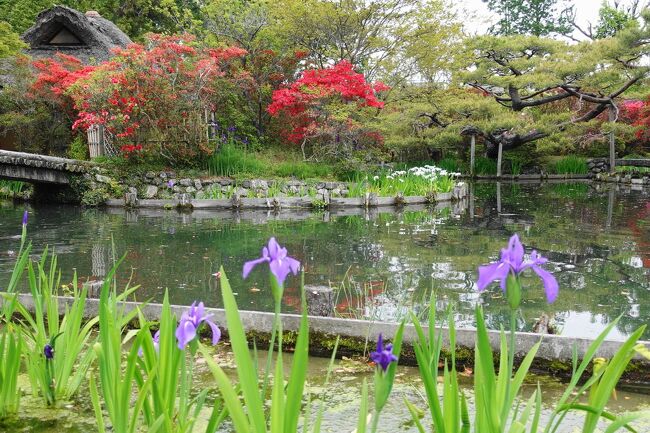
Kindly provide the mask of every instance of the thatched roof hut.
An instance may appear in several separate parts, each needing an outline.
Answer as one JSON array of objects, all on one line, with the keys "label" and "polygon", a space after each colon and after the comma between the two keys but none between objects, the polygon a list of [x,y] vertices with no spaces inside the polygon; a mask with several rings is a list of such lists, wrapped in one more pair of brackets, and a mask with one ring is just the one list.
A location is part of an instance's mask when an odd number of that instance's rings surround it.
[{"label": "thatched roof hut", "polygon": [[112,22],[102,17],[95,11],[83,13],[71,8],[63,6],[55,6],[38,14],[35,24],[22,35],[22,39],[29,45],[28,54],[35,58],[43,58],[52,57],[56,52],[60,52],[77,57],[84,63],[93,64],[106,60],[111,57],[111,49],[118,47],[126,47],[132,40]]}]

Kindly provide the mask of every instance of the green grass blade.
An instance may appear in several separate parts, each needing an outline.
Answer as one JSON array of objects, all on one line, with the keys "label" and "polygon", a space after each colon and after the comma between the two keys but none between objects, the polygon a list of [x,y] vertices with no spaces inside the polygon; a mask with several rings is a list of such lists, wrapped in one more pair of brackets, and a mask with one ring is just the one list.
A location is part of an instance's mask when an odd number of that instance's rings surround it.
[{"label": "green grass blade", "polygon": [[287,397],[285,411],[284,433],[294,433],[297,429],[299,420],[305,381],[307,372],[309,347],[309,328],[306,310],[306,306],[304,305],[296,344],[294,354],[290,377],[287,388]]},{"label": "green grass blade", "polygon": [[237,433],[248,433],[253,430],[251,425],[245,412],[238,395],[230,380],[217,363],[212,358],[209,352],[207,352],[203,346],[199,344],[199,349],[214,378],[221,393],[230,417]]},{"label": "green grass blade", "polygon": [[404,396],[404,401],[411,415],[411,418],[419,432],[420,433],[425,433],[425,430],[420,420],[421,414],[419,410],[405,397]]},{"label": "green grass blade", "polygon": [[262,433],[266,433],[266,425],[264,415],[264,410],[258,388],[257,375],[253,373],[253,363],[250,356],[247,340],[238,310],[236,302],[224,270],[221,268],[221,276],[222,294],[226,316],[231,345],[237,367],[238,376],[240,383],[250,421],[252,432]]}]

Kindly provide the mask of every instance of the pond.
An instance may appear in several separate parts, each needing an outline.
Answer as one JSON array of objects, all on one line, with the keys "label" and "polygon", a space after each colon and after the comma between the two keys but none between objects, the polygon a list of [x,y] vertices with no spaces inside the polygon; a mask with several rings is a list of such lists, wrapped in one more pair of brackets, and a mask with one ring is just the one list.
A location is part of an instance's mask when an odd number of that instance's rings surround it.
[{"label": "pond", "polygon": [[[173,210],[87,209],[64,205],[30,207],[28,234],[38,256],[46,244],[57,253],[62,271],[62,285],[70,283],[75,269],[80,279],[102,279],[111,265],[114,251],[125,259],[119,270],[120,283],[141,284],[137,300],[160,301],[168,288],[172,303],[188,304],[197,299],[217,308],[222,302],[215,274],[222,265],[236,290],[240,309],[271,310],[272,302],[266,272],[259,268],[246,281],[240,276],[243,262],[259,256],[261,247],[272,235],[305,265],[305,284],[332,287],[337,316],[396,321],[412,310],[423,314],[434,291],[438,310],[453,303],[458,326],[472,326],[475,305],[484,304],[490,327],[497,328],[508,321],[506,302],[497,287],[479,295],[475,289],[477,266],[494,260],[511,235],[519,232],[528,253],[535,248],[550,260],[545,267],[555,273],[560,284],[560,296],[554,304],[547,305],[538,280],[529,276],[518,327],[528,331],[543,312],[553,319],[560,334],[593,338],[611,319],[623,315],[612,337],[621,337],[650,320],[650,190],[635,190],[586,184],[516,184],[474,183],[470,199],[450,207],[358,210],[340,212],[270,211],[199,211],[184,213]],[[20,223],[24,205],[5,202],[0,209],[0,281],[7,281],[19,244]],[[288,278],[283,308],[287,312],[299,311],[299,278]]]}]

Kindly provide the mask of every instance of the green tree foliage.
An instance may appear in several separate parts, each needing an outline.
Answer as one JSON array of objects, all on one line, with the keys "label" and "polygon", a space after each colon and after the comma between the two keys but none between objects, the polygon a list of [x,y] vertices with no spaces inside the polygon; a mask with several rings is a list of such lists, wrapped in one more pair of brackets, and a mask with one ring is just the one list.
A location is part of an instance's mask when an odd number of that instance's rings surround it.
[{"label": "green tree foliage", "polygon": [[[273,134],[268,132],[271,120],[266,108],[271,102],[272,92],[293,78],[300,62],[307,52],[298,49],[283,30],[278,18],[279,10],[275,10],[272,3],[262,0],[212,0],[204,7],[206,33],[208,42],[221,46],[238,46],[246,50],[248,54],[241,60],[249,78],[241,88],[242,92],[237,96],[237,109],[240,115],[245,114],[238,127],[244,128],[249,119],[258,135],[272,141]],[[238,117],[233,113],[230,117]]]},{"label": "green tree foliage", "polygon": [[37,15],[42,11],[58,4],[71,7],[84,12],[88,10],[96,10],[104,17],[114,22],[126,33],[134,39],[141,39],[146,32],[169,33],[183,32],[201,28],[198,18],[200,14],[200,8],[202,3],[197,0],[58,0],[0,0],[0,16],[12,26],[16,32],[21,33],[33,25]]},{"label": "green tree foliage", "polygon": [[587,37],[598,39],[614,36],[620,31],[634,24],[639,18],[642,10],[650,6],[650,2],[646,2],[642,3],[641,0],[634,0],[630,3],[624,3],[619,0],[614,0],[611,4],[607,1],[603,2],[599,11],[599,19],[594,31],[583,32]]},{"label": "green tree foliage", "polygon": [[11,25],[4,21],[0,21],[0,59],[12,56],[19,52],[19,50],[25,47],[25,44],[21,41],[19,37],[12,29]]},{"label": "green tree foliage", "polygon": [[392,84],[406,77],[411,77],[421,72],[427,77],[434,77],[439,67],[449,61],[449,54],[440,54],[460,38],[461,27],[450,6],[445,0],[338,0],[334,1],[318,0],[287,0],[276,5],[280,25],[287,36],[299,48],[309,52],[311,61],[319,68],[346,59],[358,68],[370,79],[381,79]]},{"label": "green tree foliage", "polygon": [[499,20],[490,30],[492,34],[505,36],[520,35],[546,36],[553,34],[567,34],[572,32],[571,20],[573,13],[573,7],[557,0],[483,0],[491,11],[498,15]]}]

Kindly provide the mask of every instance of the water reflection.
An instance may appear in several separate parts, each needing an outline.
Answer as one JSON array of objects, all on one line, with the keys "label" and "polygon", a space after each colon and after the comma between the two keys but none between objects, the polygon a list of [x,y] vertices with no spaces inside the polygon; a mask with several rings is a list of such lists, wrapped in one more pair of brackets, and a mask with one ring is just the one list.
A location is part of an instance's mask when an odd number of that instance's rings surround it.
[{"label": "water reflection", "polygon": [[[236,290],[240,308],[267,310],[272,306],[265,272],[256,269],[245,282],[241,277],[242,262],[258,255],[260,247],[271,236],[276,236],[305,266],[307,285],[334,287],[335,315],[390,320],[399,319],[411,309],[424,315],[432,290],[437,293],[439,310],[454,303],[459,326],[472,326],[473,309],[478,302],[486,307],[489,325],[496,328],[508,321],[504,298],[497,288],[480,295],[474,291],[477,265],[496,259],[499,251],[513,232],[520,233],[528,252],[534,247],[550,260],[548,268],[556,274],[562,288],[558,302],[548,307],[537,279],[530,277],[519,325],[527,331],[542,312],[554,318],[563,334],[593,336],[617,315],[623,315],[617,331],[619,337],[650,320],[650,191],[582,184],[538,184],[480,183],[472,185],[470,198],[451,207],[394,209],[344,209],[323,213],[280,211],[199,211],[188,213],[161,210],[87,209],[62,206],[33,208],[28,231],[38,254],[45,244],[55,248],[64,271],[63,281],[71,279],[74,268],[82,279],[102,280],[113,262],[113,249],[126,257],[118,278],[142,285],[137,298],[160,300],[168,287],[172,302],[188,304],[198,298],[213,306],[220,306],[220,293],[214,274],[223,266]],[[22,207],[4,204],[0,211],[0,271],[6,279],[15,257]],[[296,278],[288,279],[284,311],[296,312],[300,304]]]}]

